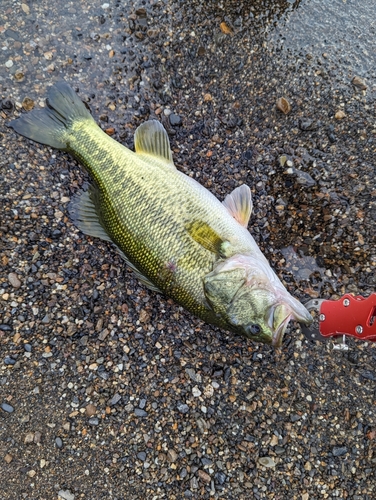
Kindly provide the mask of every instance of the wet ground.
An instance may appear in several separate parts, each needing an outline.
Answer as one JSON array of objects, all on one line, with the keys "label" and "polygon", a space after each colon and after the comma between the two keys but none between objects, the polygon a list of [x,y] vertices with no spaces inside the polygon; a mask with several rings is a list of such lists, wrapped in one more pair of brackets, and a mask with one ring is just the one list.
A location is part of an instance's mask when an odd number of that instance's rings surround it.
[{"label": "wet ground", "polygon": [[[78,90],[102,128],[131,148],[135,127],[148,118],[159,118],[169,131],[176,167],[197,179],[220,198],[245,181],[252,189],[255,207],[249,230],[291,292],[303,301],[316,297],[335,298],[346,292],[368,295],[376,290],[376,223],[375,26],[373,1],[157,2],[17,2],[3,0],[0,24],[0,428],[0,497],[6,499],[178,499],[183,498],[292,499],[347,498],[367,500],[375,498],[376,377],[374,344],[350,341],[350,351],[336,353],[323,344],[307,342],[297,327],[291,328],[280,351],[247,341],[201,323],[167,299],[141,286],[110,245],[84,236],[70,223],[67,208],[70,198],[90,180],[72,158],[16,136],[5,124],[24,110],[43,105],[47,86],[63,78]],[[277,109],[276,101],[284,97],[284,105],[287,115]]]}]

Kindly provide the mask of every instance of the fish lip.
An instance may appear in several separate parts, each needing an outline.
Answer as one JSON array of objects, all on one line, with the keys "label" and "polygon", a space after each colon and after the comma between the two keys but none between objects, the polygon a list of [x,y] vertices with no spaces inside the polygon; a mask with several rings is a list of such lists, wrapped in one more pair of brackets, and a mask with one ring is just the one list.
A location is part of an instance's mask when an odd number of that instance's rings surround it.
[{"label": "fish lip", "polygon": [[272,336],[272,346],[275,347],[279,347],[282,345],[283,337],[284,339],[284,334],[289,322],[290,322],[292,315],[290,314],[282,321]]}]

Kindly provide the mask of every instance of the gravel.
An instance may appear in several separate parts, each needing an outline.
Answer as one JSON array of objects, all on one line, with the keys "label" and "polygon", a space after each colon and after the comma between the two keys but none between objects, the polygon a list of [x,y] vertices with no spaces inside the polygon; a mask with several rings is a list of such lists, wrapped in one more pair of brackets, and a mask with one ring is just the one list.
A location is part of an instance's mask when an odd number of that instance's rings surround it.
[{"label": "gravel", "polygon": [[[240,183],[251,186],[255,206],[249,229],[287,288],[302,301],[317,297],[336,298],[347,292],[368,296],[376,288],[375,124],[376,66],[371,22],[372,0],[344,4],[342,0],[301,2],[268,1],[220,2],[82,2],[19,2],[3,0],[0,27],[0,446],[1,499],[103,498],[116,500],[201,498],[206,499],[374,499],[376,482],[375,349],[371,343],[349,340],[349,352],[334,351],[328,345],[306,341],[297,326],[292,326],[281,349],[257,345],[202,323],[162,296],[144,288],[109,244],[80,234],[68,218],[68,203],[90,179],[72,157],[17,137],[5,124],[24,111],[43,104],[47,87],[62,78],[78,89],[100,126],[130,148],[136,127],[148,118],[160,119],[168,131],[177,168],[198,180],[221,199]],[[288,103],[282,112],[276,105],[283,97]]]}]

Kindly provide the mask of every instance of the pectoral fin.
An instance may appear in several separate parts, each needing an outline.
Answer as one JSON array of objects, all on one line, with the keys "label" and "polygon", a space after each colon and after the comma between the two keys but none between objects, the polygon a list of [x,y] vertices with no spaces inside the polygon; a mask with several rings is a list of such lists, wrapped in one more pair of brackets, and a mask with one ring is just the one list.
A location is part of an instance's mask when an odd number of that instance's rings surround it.
[{"label": "pectoral fin", "polygon": [[235,189],[227,196],[223,202],[223,205],[227,208],[230,213],[242,226],[247,227],[253,207],[251,193],[250,189],[247,185],[243,184]]},{"label": "pectoral fin", "polygon": [[156,120],[150,120],[141,124],[136,130],[134,138],[135,149],[137,154],[153,156],[164,161],[174,167],[169,139],[166,131],[161,123]]},{"label": "pectoral fin", "polygon": [[210,251],[223,257],[227,257],[230,244],[230,242],[225,240],[218,235],[208,224],[202,221],[194,221],[187,226],[187,229],[191,237],[198,243],[206,249]]},{"label": "pectoral fin", "polygon": [[69,213],[75,225],[85,234],[91,236],[100,238],[106,241],[111,241],[111,239],[101,224],[98,206],[100,205],[95,201],[98,194],[96,189],[94,186],[90,186],[88,190],[80,192],[73,198],[69,206]]}]

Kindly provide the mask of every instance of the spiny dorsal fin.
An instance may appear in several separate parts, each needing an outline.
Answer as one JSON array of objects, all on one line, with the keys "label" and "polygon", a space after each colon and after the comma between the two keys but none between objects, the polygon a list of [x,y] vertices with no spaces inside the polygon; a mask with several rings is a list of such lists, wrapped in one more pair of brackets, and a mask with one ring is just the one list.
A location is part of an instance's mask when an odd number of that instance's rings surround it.
[{"label": "spiny dorsal fin", "polygon": [[253,206],[250,188],[244,184],[235,189],[227,196],[223,202],[223,204],[228,210],[234,219],[238,221],[242,226],[247,227],[252,211]]},{"label": "spiny dorsal fin", "polygon": [[219,236],[214,229],[213,229],[206,223],[202,221],[195,221],[186,226],[191,237],[198,243],[206,249],[214,253],[224,257],[228,257],[228,251],[230,243]]},{"label": "spiny dorsal fin", "polygon": [[153,156],[163,160],[172,165],[173,165],[173,162],[168,135],[162,124],[156,120],[149,120],[140,125],[136,130],[134,138],[135,148],[137,154],[145,155],[144,154]]},{"label": "spiny dorsal fin", "polygon": [[90,186],[88,190],[79,192],[72,200],[69,206],[69,213],[75,225],[85,234],[91,236],[100,238],[106,241],[111,241],[111,239],[102,226],[100,220],[97,210],[95,201],[96,191],[95,187]]}]

